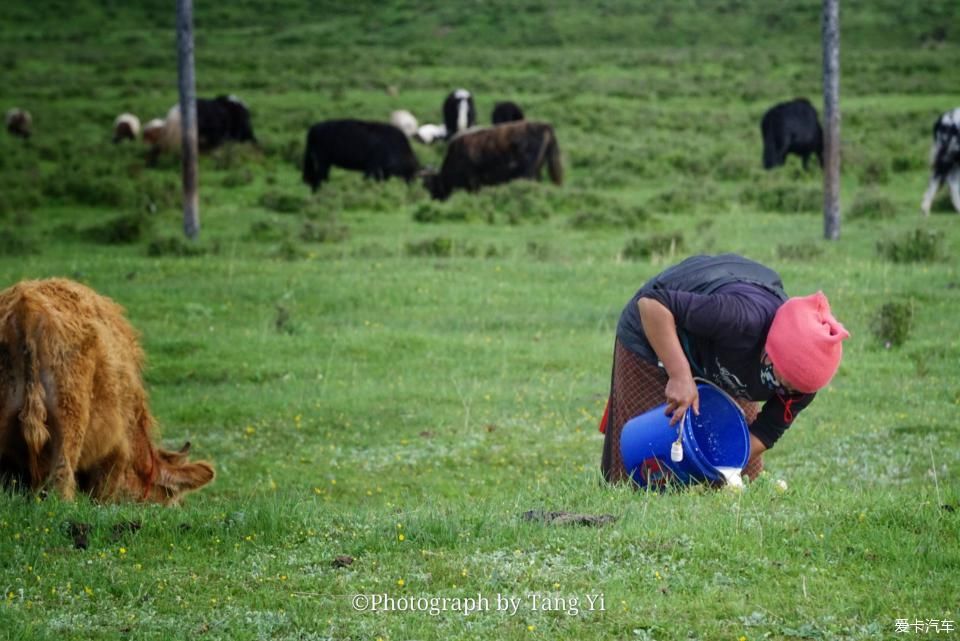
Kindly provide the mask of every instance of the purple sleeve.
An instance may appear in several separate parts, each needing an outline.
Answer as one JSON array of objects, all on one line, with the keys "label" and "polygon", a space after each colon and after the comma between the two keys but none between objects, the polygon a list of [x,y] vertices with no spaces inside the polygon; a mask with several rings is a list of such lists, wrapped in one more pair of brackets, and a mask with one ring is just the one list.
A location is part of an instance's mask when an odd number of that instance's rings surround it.
[{"label": "purple sleeve", "polygon": [[749,426],[750,432],[760,440],[769,450],[790,426],[798,413],[811,403],[816,393],[789,397],[785,399],[776,395],[764,403],[755,421]]},{"label": "purple sleeve", "polygon": [[642,295],[658,301],[671,311],[679,328],[705,339],[722,341],[730,346],[755,344],[767,329],[771,314],[753,297],[739,293],[717,293],[705,295],[675,290],[653,290]]}]

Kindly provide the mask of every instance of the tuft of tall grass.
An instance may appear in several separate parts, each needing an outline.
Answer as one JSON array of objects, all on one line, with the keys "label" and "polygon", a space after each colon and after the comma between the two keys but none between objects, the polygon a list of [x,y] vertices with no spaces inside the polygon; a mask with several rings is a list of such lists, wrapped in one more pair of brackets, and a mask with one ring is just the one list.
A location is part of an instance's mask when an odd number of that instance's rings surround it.
[{"label": "tuft of tall grass", "polygon": [[897,263],[926,262],[935,262],[945,259],[945,250],[944,235],[941,231],[922,228],[918,228],[897,237],[885,240],[877,240],[876,247],[879,254],[891,261]]},{"label": "tuft of tall grass", "polygon": [[883,220],[893,218],[897,212],[897,208],[891,199],[876,190],[868,190],[857,193],[847,213],[847,218],[851,220],[865,219],[870,220]]},{"label": "tuft of tall grass", "polygon": [[914,302],[910,300],[905,302],[895,301],[885,303],[878,308],[873,316],[871,324],[871,331],[878,341],[886,348],[902,346],[906,340],[912,327],[914,314]]},{"label": "tuft of tall grass", "polygon": [[642,238],[635,237],[628,240],[622,251],[623,258],[630,260],[644,260],[655,257],[674,257],[684,249],[684,236],[682,232],[677,231],[672,233],[655,234]]}]

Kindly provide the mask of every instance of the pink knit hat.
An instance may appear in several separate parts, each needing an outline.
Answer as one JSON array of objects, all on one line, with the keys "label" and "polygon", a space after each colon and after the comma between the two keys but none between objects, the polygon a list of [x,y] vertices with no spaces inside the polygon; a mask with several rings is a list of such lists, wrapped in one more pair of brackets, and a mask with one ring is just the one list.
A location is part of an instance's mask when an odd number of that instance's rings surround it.
[{"label": "pink knit hat", "polygon": [[849,333],[832,315],[827,298],[821,291],[809,296],[790,298],[777,310],[766,340],[766,351],[773,364],[793,389],[805,393],[812,393],[826,386],[837,371],[842,357],[842,340],[849,338]]}]

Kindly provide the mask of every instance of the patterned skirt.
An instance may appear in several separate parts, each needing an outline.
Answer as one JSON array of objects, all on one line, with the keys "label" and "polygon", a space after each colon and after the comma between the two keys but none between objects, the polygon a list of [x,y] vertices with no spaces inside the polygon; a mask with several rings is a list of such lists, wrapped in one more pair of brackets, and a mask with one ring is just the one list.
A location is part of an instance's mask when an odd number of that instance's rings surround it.
[{"label": "patterned skirt", "polygon": [[[612,484],[629,480],[620,451],[620,439],[624,425],[632,418],[666,402],[665,389],[668,379],[666,372],[658,366],[643,359],[626,348],[618,339],[615,344],[610,395],[601,428],[605,433],[601,464],[604,479]],[[738,403],[745,412],[747,423],[751,424],[756,418],[759,411],[759,403],[738,399]],[[762,454],[749,462],[743,473],[753,480],[763,469]]]}]

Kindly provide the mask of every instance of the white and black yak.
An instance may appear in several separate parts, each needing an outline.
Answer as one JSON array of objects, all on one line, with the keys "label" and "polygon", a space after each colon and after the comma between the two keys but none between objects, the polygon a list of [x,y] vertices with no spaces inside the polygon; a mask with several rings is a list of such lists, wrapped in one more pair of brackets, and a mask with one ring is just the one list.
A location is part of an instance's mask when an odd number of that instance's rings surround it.
[{"label": "white and black yak", "polygon": [[924,215],[929,215],[932,203],[937,192],[945,181],[948,185],[951,201],[955,209],[960,213],[960,108],[956,108],[941,115],[934,124],[933,131],[933,142],[930,154],[931,178],[927,189],[924,195],[921,207]]},{"label": "white and black yak", "polygon": [[141,128],[140,120],[133,114],[129,113],[122,113],[114,119],[112,140],[115,144],[125,140],[134,140],[139,136]]},{"label": "white and black yak", "polygon": [[447,135],[447,131],[444,125],[431,124],[427,123],[419,126],[416,132],[413,136],[415,140],[428,145],[441,140],[445,139]]},{"label": "white and black yak", "polygon": [[[198,145],[199,151],[210,151],[227,141],[244,142],[257,142],[251,123],[250,113],[245,103],[234,96],[221,95],[213,99],[204,99],[200,98],[196,99]],[[169,109],[165,118],[161,130],[151,126],[149,138],[144,128],[144,140],[154,146],[154,152],[179,150],[182,138],[180,105],[176,104]],[[156,122],[151,120],[150,126]]]},{"label": "white and black yak", "polygon": [[476,130],[464,133],[451,141],[439,172],[425,172],[424,185],[434,199],[444,200],[456,189],[474,191],[483,186],[504,183],[520,178],[539,179],[545,164],[552,182],[558,185],[562,184],[563,170],[558,142],[552,126],[545,123],[526,121],[519,121]]},{"label": "white and black yak", "polygon": [[303,181],[314,191],[328,178],[330,167],[335,166],[350,170],[362,171],[365,177],[380,181],[393,176],[403,178],[408,184],[420,172],[420,164],[403,132],[395,126],[385,123],[348,119],[319,122],[311,127],[307,136],[303,167]]},{"label": "white and black yak", "polygon": [[446,97],[442,108],[447,138],[452,138],[459,133],[476,125],[476,111],[472,95],[468,90],[460,88],[452,92]]},{"label": "white and black yak", "polygon": [[391,112],[390,117],[390,124],[398,128],[408,137],[413,137],[417,132],[419,127],[417,119],[410,111],[404,110],[396,110]]},{"label": "white and black yak", "polygon": [[18,108],[10,108],[5,115],[5,122],[7,130],[10,134],[27,139],[32,135],[32,117],[29,111]]},{"label": "white and black yak", "polygon": [[159,146],[164,141],[166,132],[164,119],[154,118],[143,125],[142,132],[143,142],[154,147]]},{"label": "white and black yak", "polygon": [[515,102],[509,101],[496,102],[492,112],[491,121],[494,125],[524,120],[524,112]]},{"label": "white and black yak", "polygon": [[822,168],[823,134],[816,110],[806,98],[798,98],[791,101],[780,103],[769,109],[762,118],[761,127],[763,142],[763,167],[767,170],[784,165],[787,154],[792,153],[801,157],[804,169],[808,168],[808,161],[811,154],[816,155]]}]

